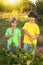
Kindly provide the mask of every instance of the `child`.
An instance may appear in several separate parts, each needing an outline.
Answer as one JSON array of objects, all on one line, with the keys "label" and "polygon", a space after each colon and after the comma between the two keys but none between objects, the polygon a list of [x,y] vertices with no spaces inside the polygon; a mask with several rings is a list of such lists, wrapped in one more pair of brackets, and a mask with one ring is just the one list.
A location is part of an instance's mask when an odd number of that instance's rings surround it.
[{"label": "child", "polygon": [[24,26],[23,25],[24,37],[24,41],[23,39],[24,47],[24,48],[27,52],[28,50],[32,52],[32,54],[35,54],[36,46],[37,42],[37,38],[38,38],[40,33],[39,26],[36,24],[35,19],[37,16],[35,12],[33,11],[31,11],[28,16],[29,18],[29,22],[26,22]]},{"label": "child", "polygon": [[11,27],[8,28],[5,34],[5,38],[7,39],[7,47],[9,51],[14,51],[14,46],[16,48],[20,47],[18,48],[21,48],[21,32],[17,27],[17,20],[14,18],[12,18],[11,22],[10,20]]}]

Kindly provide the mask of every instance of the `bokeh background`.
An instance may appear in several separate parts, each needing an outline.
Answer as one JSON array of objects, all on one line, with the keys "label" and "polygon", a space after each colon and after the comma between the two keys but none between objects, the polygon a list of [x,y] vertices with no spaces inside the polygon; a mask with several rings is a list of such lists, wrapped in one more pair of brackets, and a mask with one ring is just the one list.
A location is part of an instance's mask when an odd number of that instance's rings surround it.
[{"label": "bokeh background", "polygon": [[[0,49],[2,47],[6,47],[7,44],[5,39],[4,38],[5,32],[6,30],[9,26],[9,22],[10,18],[14,17],[17,18],[18,22],[18,27],[20,28],[24,26],[22,25],[26,24],[24,23],[28,21],[28,14],[30,10],[33,10],[37,12],[38,18],[36,20],[37,25],[38,24],[40,28],[40,33],[41,31],[38,41],[38,47],[43,47],[43,0],[0,0]],[[23,38],[23,34],[22,32],[22,36]]]}]

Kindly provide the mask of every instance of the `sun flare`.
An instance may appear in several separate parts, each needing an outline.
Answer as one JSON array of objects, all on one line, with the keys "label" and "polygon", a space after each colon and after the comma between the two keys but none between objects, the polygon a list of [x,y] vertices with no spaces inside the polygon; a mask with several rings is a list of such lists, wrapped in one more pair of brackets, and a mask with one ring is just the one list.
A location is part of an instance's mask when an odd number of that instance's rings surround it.
[{"label": "sun flare", "polygon": [[7,0],[7,3],[10,4],[15,4],[19,3],[20,0]]}]

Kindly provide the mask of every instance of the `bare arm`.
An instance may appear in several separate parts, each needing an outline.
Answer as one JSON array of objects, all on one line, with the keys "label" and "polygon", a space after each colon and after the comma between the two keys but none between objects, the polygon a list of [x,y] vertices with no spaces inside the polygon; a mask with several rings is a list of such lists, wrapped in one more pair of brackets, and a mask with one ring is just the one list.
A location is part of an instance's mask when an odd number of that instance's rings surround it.
[{"label": "bare arm", "polygon": [[38,34],[34,36],[34,39],[38,39],[39,35],[40,34]]},{"label": "bare arm", "polygon": [[36,35],[29,39],[32,41],[36,39],[38,39],[39,35],[38,33],[37,35]]},{"label": "bare arm", "polygon": [[39,34],[37,34],[34,36],[25,30],[23,30],[25,34],[26,34],[31,37],[30,38],[31,41],[38,38],[39,36]]},{"label": "bare arm", "polygon": [[5,35],[5,37],[3,38],[8,39],[14,35],[12,34],[10,35]]},{"label": "bare arm", "polygon": [[28,32],[25,30],[23,30],[25,34],[26,34],[32,38],[32,35]]},{"label": "bare arm", "polygon": [[19,48],[21,48],[21,35],[18,40],[19,42]]}]

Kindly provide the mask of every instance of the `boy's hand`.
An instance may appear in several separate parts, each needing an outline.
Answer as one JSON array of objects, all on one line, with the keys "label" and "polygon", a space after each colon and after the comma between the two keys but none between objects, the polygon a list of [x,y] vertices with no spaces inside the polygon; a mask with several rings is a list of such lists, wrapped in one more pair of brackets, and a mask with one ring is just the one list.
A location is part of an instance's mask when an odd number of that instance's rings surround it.
[{"label": "boy's hand", "polygon": [[13,37],[13,33],[9,36],[12,37]]},{"label": "boy's hand", "polygon": [[30,36],[32,37],[30,38],[34,40],[35,38],[35,36]]},{"label": "boy's hand", "polygon": [[28,31],[24,30],[25,35],[26,34],[33,39],[34,39],[34,36],[30,33]]},{"label": "boy's hand", "polygon": [[30,33],[28,31],[24,30],[24,33],[28,35],[29,36],[31,40],[37,39],[39,36],[39,34],[37,34],[34,36]]},{"label": "boy's hand", "polygon": [[9,34],[11,35],[7,35],[6,34],[5,39],[10,39],[8,38],[13,37],[13,34]]},{"label": "boy's hand", "polygon": [[21,46],[18,47],[21,48]]},{"label": "boy's hand", "polygon": [[33,40],[38,38],[39,37],[38,33],[37,35],[33,36],[30,37],[30,40],[33,41]]},{"label": "boy's hand", "polygon": [[38,38],[39,36],[39,34],[36,35],[31,37],[33,40]]},{"label": "boy's hand", "polygon": [[32,41],[37,38],[35,37],[37,36],[32,36],[31,34],[30,40]]},{"label": "boy's hand", "polygon": [[34,39],[30,38],[31,41],[34,41],[32,40]]}]

